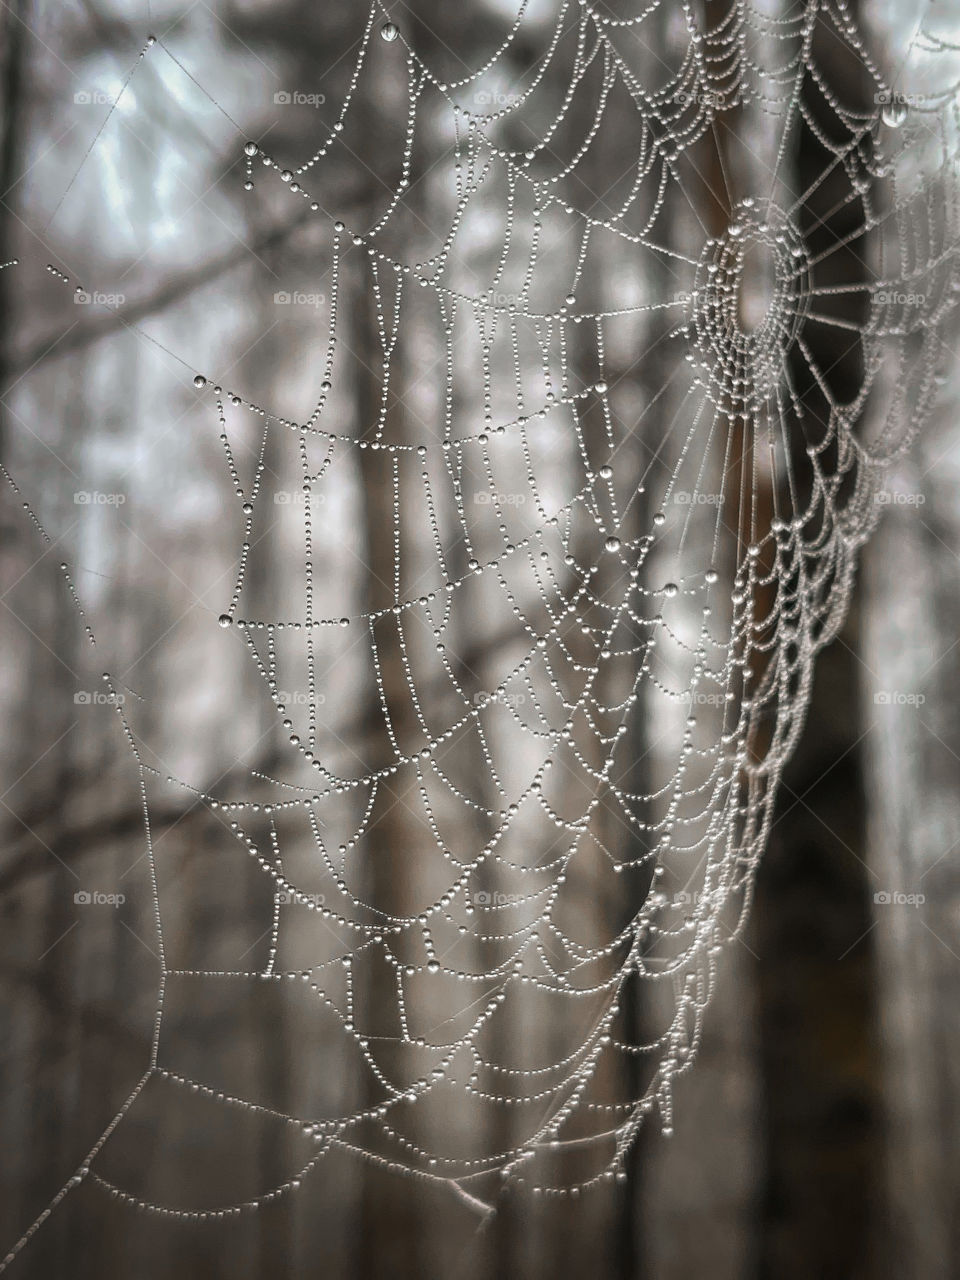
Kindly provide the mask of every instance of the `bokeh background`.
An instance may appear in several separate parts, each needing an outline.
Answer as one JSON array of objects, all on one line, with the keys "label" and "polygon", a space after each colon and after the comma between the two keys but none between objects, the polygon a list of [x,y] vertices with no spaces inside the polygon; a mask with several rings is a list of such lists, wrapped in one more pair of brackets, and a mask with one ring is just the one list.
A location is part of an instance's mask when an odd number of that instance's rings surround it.
[{"label": "bokeh background", "polygon": [[[192,387],[192,369],[218,369],[248,396],[293,416],[316,371],[329,291],[316,226],[266,181],[244,193],[243,137],[267,138],[275,153],[297,153],[336,118],[368,13],[352,0],[214,0],[196,3],[9,0],[0,7],[0,261],[22,260],[0,274],[0,455],[53,542],[46,545],[9,487],[0,514],[3,748],[0,964],[2,968],[0,1246],[9,1247],[45,1207],[121,1105],[149,1059],[157,970],[139,793],[128,750],[98,682],[100,670],[117,673],[156,770],[224,790],[282,758],[277,718],[249,661],[215,626],[232,587],[242,530],[209,405]],[[843,631],[819,659],[806,733],[786,772],[747,935],[726,954],[696,1067],[678,1086],[673,1138],[645,1128],[632,1158],[630,1180],[558,1206],[508,1195],[490,1223],[440,1189],[336,1155],[295,1195],[224,1227],[140,1216],[86,1185],[68,1195],[10,1270],[33,1277],[569,1276],[945,1280],[960,1274],[960,1053],[960,726],[960,520],[956,399],[949,379],[928,429],[896,469]],[[196,968],[231,969],[262,947],[271,912],[257,872],[228,849],[208,811],[172,787],[152,812],[170,944]],[[256,1191],[290,1175],[291,1150],[271,1125],[173,1093],[133,1113],[117,1135],[116,1168],[186,1204]],[[248,1096],[350,1095],[346,1064],[295,1008],[235,994],[197,997],[173,1022],[171,1056]],[[363,90],[364,146],[326,165],[320,198],[356,226],[372,220],[394,152],[404,86],[379,47],[377,77]],[[507,4],[419,0],[387,8],[427,58],[456,69],[510,22]],[[355,480],[324,509],[318,556],[332,596],[364,598],[364,564],[350,537],[378,539],[375,507],[359,500]],[[251,550],[249,587],[264,614],[279,613],[297,575],[294,528],[282,504]],[[324,669],[324,716],[346,743],[363,733],[364,693],[348,657]],[[915,14],[863,0],[850,6],[883,66],[896,66],[917,23]],[[516,53],[518,82],[535,62],[555,5],[534,0]],[[648,65],[675,54],[689,33],[666,9]],[[625,397],[667,382],[671,370],[624,364]],[[63,583],[63,561],[99,642],[93,653]],[[820,65],[850,88],[846,55],[825,40]],[[297,493],[280,447],[266,461],[279,492]],[[426,421],[435,405],[430,380],[413,379],[410,401]],[[163,40],[116,99],[150,32]],[[369,390],[355,385],[335,405],[345,423]],[[120,906],[77,901],[89,893],[124,896]],[[609,160],[631,146],[626,115]],[[419,214],[430,225],[431,188],[425,179]],[[549,1025],[526,1025],[524,1037],[549,1041]],[[372,342],[369,326],[354,325],[352,343]],[[491,104],[514,83],[491,79]],[[497,641],[478,624],[477,650]]]}]

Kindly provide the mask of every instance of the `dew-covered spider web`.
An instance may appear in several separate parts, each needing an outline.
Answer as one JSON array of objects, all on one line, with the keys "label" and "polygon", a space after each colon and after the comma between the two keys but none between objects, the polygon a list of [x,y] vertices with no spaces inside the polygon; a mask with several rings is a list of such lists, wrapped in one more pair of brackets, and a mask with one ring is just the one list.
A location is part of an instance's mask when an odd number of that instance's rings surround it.
[{"label": "dew-covered spider web", "polygon": [[[143,1079],[52,1206],[83,1180],[142,1210],[215,1221],[293,1192],[336,1151],[450,1188],[489,1207],[504,1182],[556,1197],[616,1179],[645,1118],[671,1132],[676,1080],[693,1064],[723,951],[742,935],[783,769],[804,723],[816,655],[845,619],[858,550],[875,525],[886,474],[935,403],[957,300],[957,49],[921,26],[901,66],[879,69],[843,3],[601,6],[557,0],[534,23],[525,0],[479,56],[454,63],[411,21],[373,4],[335,124],[293,155],[241,137],[249,201],[276,187],[316,222],[323,334],[306,352],[313,403],[296,418],[214,367],[196,370],[195,385],[219,442],[241,532],[235,584],[224,597],[219,642],[247,652],[284,728],[282,759],[272,773],[214,793],[179,779],[220,821],[237,859],[253,860],[273,901],[268,955],[252,970],[185,969],[165,946],[166,872],[150,846],[153,795],[173,782],[145,763],[131,710],[116,705],[142,789],[161,973],[153,1046]],[[274,1109],[166,1053],[164,1009],[223,982],[250,989],[294,983],[355,1086],[339,1109]],[[111,1137],[150,1090],[185,1091],[288,1130],[303,1147],[298,1169],[276,1186],[236,1203],[157,1203],[105,1171]],[[259,526],[281,517],[296,534],[299,590],[265,613],[249,584]],[[351,582],[327,573],[324,552],[336,521],[365,573]],[[343,213],[327,167],[348,157],[365,194]],[[329,711],[350,683],[350,733]],[[140,60],[168,56],[162,40],[150,42]]]}]

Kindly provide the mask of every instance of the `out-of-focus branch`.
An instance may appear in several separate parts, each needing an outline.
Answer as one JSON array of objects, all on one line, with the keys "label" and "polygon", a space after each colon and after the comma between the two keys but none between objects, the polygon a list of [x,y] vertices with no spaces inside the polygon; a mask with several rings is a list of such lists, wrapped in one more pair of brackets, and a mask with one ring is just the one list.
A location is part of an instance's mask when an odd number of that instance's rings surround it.
[{"label": "out-of-focus branch", "polygon": [[[17,169],[21,146],[21,96],[23,84],[24,38],[29,0],[12,0],[2,8],[3,37],[0,44],[7,46],[2,68],[3,99],[0,108],[0,262],[8,262],[14,257],[13,236],[15,221],[6,198],[19,179]],[[0,271],[0,387],[7,385],[6,337],[11,327],[11,308],[10,267]],[[0,417],[0,453],[3,449],[3,421]]]},{"label": "out-of-focus branch", "polygon": [[78,325],[59,340],[55,335],[46,335],[25,351],[0,366],[9,377],[20,377],[41,360],[49,360],[78,352],[152,315],[159,313],[248,262],[252,258],[281,245],[313,215],[306,212],[291,223],[271,229],[250,246],[242,245],[212,260],[208,264],[173,277],[154,293],[119,310],[110,311],[101,321]]}]

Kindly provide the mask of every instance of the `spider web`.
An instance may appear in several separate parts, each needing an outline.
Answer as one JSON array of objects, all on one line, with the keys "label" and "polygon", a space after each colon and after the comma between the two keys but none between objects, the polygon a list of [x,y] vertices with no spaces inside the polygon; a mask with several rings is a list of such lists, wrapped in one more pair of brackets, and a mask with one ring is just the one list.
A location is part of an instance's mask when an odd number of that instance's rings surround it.
[{"label": "spider web", "polygon": [[[486,1208],[499,1179],[554,1197],[624,1176],[624,1160],[645,1116],[671,1131],[675,1081],[694,1061],[722,950],[741,937],[782,771],[803,725],[816,653],[840,627],[849,603],[857,552],[876,522],[886,472],[930,411],[945,371],[943,336],[957,306],[955,47],[921,30],[891,88],[841,4],[815,3],[772,14],[740,2],[711,21],[651,4],[621,19],[559,0],[533,66],[518,76],[513,53],[529,23],[526,0],[500,43],[477,70],[445,80],[379,4],[372,5],[340,117],[315,150],[289,165],[253,141],[244,147],[249,192],[278,182],[323,225],[326,340],[310,354],[318,388],[311,412],[296,421],[198,371],[244,527],[237,577],[220,621],[223,643],[247,650],[285,730],[286,756],[274,776],[254,775],[240,794],[192,793],[228,824],[238,856],[254,859],[273,898],[268,959],[254,971],[183,969],[164,947],[164,874],[150,844],[153,791],[172,783],[147,765],[114,680],[105,676],[139,773],[162,973],[150,1065],[120,1112],[7,1262],[83,1179],[140,1208],[187,1219],[220,1220],[292,1191],[335,1150],[445,1185]],[[291,1114],[238,1095],[165,1057],[163,1009],[178,993],[221,982],[301,985],[326,1031],[346,1044],[363,1088],[339,1114]],[[230,1205],[160,1205],[101,1174],[99,1153],[145,1089],[161,1084],[289,1126],[309,1143],[302,1169],[272,1190]],[[303,590],[277,613],[259,616],[247,577],[258,523],[279,515],[299,526]],[[366,594],[325,576],[321,547],[345,491],[365,528]],[[354,226],[328,212],[324,162],[345,150],[365,158],[373,217]],[[872,110],[848,107],[820,71],[814,51],[825,38],[847,47],[869,82]],[[405,105],[387,145],[372,146],[371,81],[405,77]],[[367,695],[350,736],[335,730],[324,709],[347,674]],[[752,185],[723,139],[735,131],[751,137]],[[271,448],[288,458],[298,487],[272,490]],[[801,184],[792,164],[802,136],[821,161]],[[844,359],[856,366],[856,395],[841,395],[834,370]],[[832,258],[853,246],[858,270],[838,282]],[[518,1030],[538,1019],[551,1025],[550,1041],[529,1043]],[[252,431],[258,435],[252,471],[242,460]],[[465,1109],[483,1124],[444,1124]]]}]

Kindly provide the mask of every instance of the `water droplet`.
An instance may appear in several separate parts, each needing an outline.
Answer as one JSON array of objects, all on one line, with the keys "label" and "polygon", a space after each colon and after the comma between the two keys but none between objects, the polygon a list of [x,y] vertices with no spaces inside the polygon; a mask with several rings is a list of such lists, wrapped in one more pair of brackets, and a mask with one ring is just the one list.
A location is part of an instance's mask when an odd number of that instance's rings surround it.
[{"label": "water droplet", "polygon": [[619,550],[621,545],[621,542],[619,538],[615,536],[609,536],[605,542],[605,547],[608,552],[615,552]]},{"label": "water droplet", "polygon": [[221,628],[226,629],[232,626],[233,622],[231,615],[227,614],[221,614],[218,619],[218,623]]},{"label": "water droplet", "polygon": [[886,126],[895,129],[900,128],[906,120],[907,114],[907,105],[903,100],[895,98],[884,103],[881,112],[881,119]]},{"label": "water droplet", "polygon": [[666,584],[663,589],[663,594],[668,598],[673,598],[677,596],[679,590],[677,584],[671,582]]},{"label": "water droplet", "polygon": [[252,158],[256,156],[259,150],[258,144],[252,141],[248,141],[244,147],[244,154]]},{"label": "water droplet", "polygon": [[196,389],[201,390],[206,386],[207,380],[203,375],[198,374],[193,378],[193,383]]},{"label": "water droplet", "polygon": [[393,22],[387,21],[380,27],[380,36],[384,41],[389,43],[395,41],[399,34],[399,29]]}]

